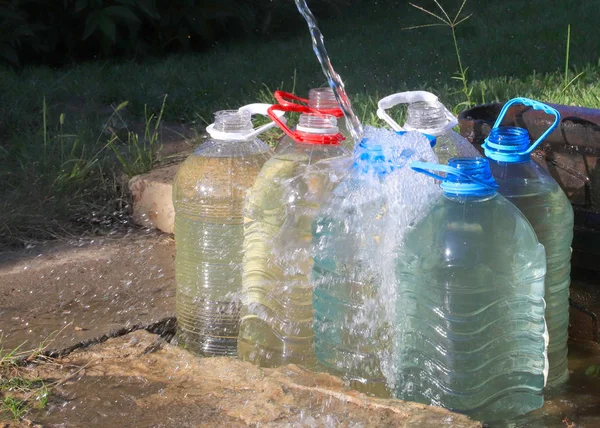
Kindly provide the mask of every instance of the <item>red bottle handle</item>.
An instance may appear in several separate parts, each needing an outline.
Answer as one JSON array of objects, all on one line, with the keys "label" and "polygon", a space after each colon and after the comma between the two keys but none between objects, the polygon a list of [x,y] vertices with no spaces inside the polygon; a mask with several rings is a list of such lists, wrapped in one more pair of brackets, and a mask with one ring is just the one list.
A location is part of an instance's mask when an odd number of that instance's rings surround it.
[{"label": "red bottle handle", "polygon": [[287,103],[287,105],[272,105],[267,111],[269,117],[274,122],[291,138],[298,143],[309,144],[320,144],[339,145],[345,138],[342,134],[338,133],[334,134],[316,134],[303,132],[295,130],[293,132],[275,113],[275,111],[292,112],[315,115],[317,116],[324,117],[328,115],[319,109],[314,109],[307,106],[294,103]]},{"label": "red bottle handle", "polygon": [[[274,91],[274,96],[278,103],[283,106],[294,106],[301,105],[308,106],[309,100],[304,98],[299,97],[289,93],[280,90]],[[339,108],[323,109],[314,109],[324,114],[331,115],[337,118],[343,117],[343,113],[341,109]]]}]

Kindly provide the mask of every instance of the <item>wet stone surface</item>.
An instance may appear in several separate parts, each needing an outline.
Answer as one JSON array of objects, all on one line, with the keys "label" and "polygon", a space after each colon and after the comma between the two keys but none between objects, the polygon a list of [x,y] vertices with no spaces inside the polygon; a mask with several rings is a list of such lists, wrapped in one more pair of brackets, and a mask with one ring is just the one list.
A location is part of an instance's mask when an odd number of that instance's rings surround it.
[{"label": "wet stone surface", "polygon": [[170,236],[152,233],[138,233],[125,238],[116,240],[101,240],[77,244],[56,244],[32,249],[13,254],[4,254],[0,260],[0,333],[4,349],[11,349],[23,344],[21,350],[35,349],[47,339],[54,338],[48,349],[59,350],[115,332],[150,325],[166,318],[174,316],[175,300],[174,242]]},{"label": "wet stone surface", "polygon": [[[231,358],[198,358],[166,342],[161,336],[147,332],[143,328],[168,336],[173,330],[175,301],[174,243],[171,237],[151,232],[138,232],[124,238],[75,244],[55,244],[0,256],[0,331],[4,349],[11,349],[26,341],[23,350],[35,349],[49,337],[56,337],[47,349],[60,351],[57,358],[20,368],[23,376],[42,379],[53,386],[48,405],[44,410],[34,410],[21,422],[5,422],[0,416],[0,426],[34,426],[38,424],[45,427],[108,426],[210,427],[219,426],[353,426],[477,427],[481,424],[442,409],[396,400],[373,399],[346,389],[338,378],[292,366],[263,370]],[[562,390],[547,393],[545,407],[515,422],[515,427],[600,427],[600,379],[584,374],[589,367],[600,363],[600,346],[588,340],[570,342],[570,381]],[[491,428],[506,424],[490,424]]]},{"label": "wet stone surface", "polygon": [[156,426],[166,427],[263,426],[324,426],[371,427],[375,426],[456,427],[477,427],[481,425],[461,415],[453,414],[443,409],[394,400],[372,399],[353,391],[346,390],[340,380],[327,374],[319,374],[291,365],[275,369],[259,369],[249,363],[230,358],[198,358],[146,331],[137,331],[75,352],[50,364],[43,364],[29,369],[43,379],[63,380],[55,389],[46,409],[28,414],[28,420],[43,426]]}]

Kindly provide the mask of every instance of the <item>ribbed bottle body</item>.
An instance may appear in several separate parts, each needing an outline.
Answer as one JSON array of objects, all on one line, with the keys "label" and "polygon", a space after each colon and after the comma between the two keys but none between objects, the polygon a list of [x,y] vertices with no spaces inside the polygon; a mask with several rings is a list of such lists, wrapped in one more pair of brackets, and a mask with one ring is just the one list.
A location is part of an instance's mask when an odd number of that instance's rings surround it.
[{"label": "ribbed bottle body", "polygon": [[292,363],[309,366],[314,365],[312,289],[310,278],[312,270],[312,259],[310,255],[311,236],[311,224],[318,210],[337,182],[336,171],[342,173],[347,170],[350,160],[347,150],[338,145],[298,144],[286,137],[279,145],[274,155],[264,166],[255,183],[250,190],[244,209],[243,306],[238,347],[238,358],[266,367],[272,367]]},{"label": "ribbed bottle body", "polygon": [[574,215],[572,207],[564,192],[547,171],[531,160],[521,163],[504,163],[491,160],[490,165],[495,179],[499,186],[499,192],[519,208],[532,225],[540,242],[546,249],[547,272],[545,280],[546,319],[550,339],[548,353],[550,368],[548,382],[548,386],[556,386],[565,383],[568,377],[567,356],[568,327],[569,323],[569,300],[571,247],[573,236]]},{"label": "ribbed bottle body", "polygon": [[173,196],[175,212],[176,272],[177,289],[176,310],[178,321],[177,337],[180,344],[194,353],[207,356],[236,354],[239,323],[239,296],[242,283],[241,272],[243,237],[243,222],[242,209],[246,191],[253,183],[262,166],[270,156],[268,147],[260,141],[248,142],[207,142],[188,158],[179,169],[174,183]]},{"label": "ribbed bottle body", "polygon": [[400,249],[397,265],[398,295],[396,311],[395,341],[396,375],[395,393],[398,398],[438,405],[487,421],[503,419],[526,413],[542,406],[545,379],[547,334],[544,318],[544,293],[545,253],[529,223],[521,213],[502,196],[496,194],[488,197],[459,199],[442,196],[427,216],[407,234]]}]

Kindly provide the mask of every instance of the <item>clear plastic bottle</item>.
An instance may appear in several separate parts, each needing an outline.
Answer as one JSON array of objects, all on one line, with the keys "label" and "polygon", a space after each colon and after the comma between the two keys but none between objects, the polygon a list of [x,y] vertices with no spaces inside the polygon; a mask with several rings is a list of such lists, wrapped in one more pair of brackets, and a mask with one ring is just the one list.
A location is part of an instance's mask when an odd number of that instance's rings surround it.
[{"label": "clear plastic bottle", "polygon": [[[396,131],[413,130],[436,137],[436,143],[434,150],[441,164],[447,164],[449,159],[455,157],[466,157],[481,156],[476,148],[452,129],[459,123],[452,113],[448,111],[435,95],[425,91],[414,91],[394,94],[379,101],[378,116],[385,121]],[[385,111],[400,103],[408,104],[406,124],[402,126],[398,125]]]},{"label": "clear plastic bottle", "polygon": [[[385,130],[391,137],[373,132],[367,126],[367,135],[355,149],[353,168],[335,189],[331,197],[322,207],[313,224],[313,245],[314,263],[312,280],[314,285],[313,303],[314,311],[315,350],[318,363],[328,371],[345,379],[352,388],[376,396],[389,396],[382,364],[389,352],[390,336],[390,325],[384,303],[385,293],[381,293],[384,240],[393,238],[395,225],[401,227],[399,217],[389,210],[399,209],[406,212],[405,207],[397,207],[389,197],[408,188],[408,177],[394,177],[399,173],[398,169],[411,160],[430,160],[435,159],[428,140],[416,132],[401,137]],[[411,158],[401,161],[393,159],[384,145],[384,139],[388,141],[388,148]],[[421,181],[430,181],[409,171],[410,175]],[[421,151],[405,150],[420,144]],[[410,203],[412,209],[418,204]],[[405,187],[398,188],[399,183]]]},{"label": "clear plastic bottle", "polygon": [[239,295],[242,283],[241,271],[243,234],[243,223],[242,208],[247,189],[252,185],[262,166],[270,157],[270,147],[256,137],[245,139],[244,135],[253,132],[250,111],[243,110],[217,111],[212,129],[214,135],[196,149],[179,168],[174,182],[173,199],[175,215],[176,267],[177,292],[176,297],[176,310],[178,322],[177,337],[179,344],[198,355],[236,355],[239,323]]},{"label": "clear plastic bottle", "polygon": [[[282,125],[287,134],[277,147],[273,156],[264,166],[249,192],[244,211],[243,303],[238,348],[238,358],[266,367],[273,367],[290,363],[309,366],[314,365],[312,289],[309,279],[312,269],[310,250],[312,222],[317,211],[339,178],[335,173],[347,171],[351,160],[348,151],[338,143],[344,138],[338,132],[335,117],[306,113],[301,116],[295,132]],[[296,110],[295,106],[277,106],[288,111]]]},{"label": "clear plastic bottle", "polygon": [[[398,252],[397,271],[396,373],[395,394],[398,398],[441,406],[485,422],[512,418],[543,406],[543,389],[547,372],[547,332],[544,317],[544,278],[546,267],[544,250],[527,219],[513,204],[496,192],[487,160],[483,158],[452,158],[448,166],[413,163],[413,169],[441,179],[442,194],[425,217],[407,234]],[[446,171],[445,178],[427,171]]]},{"label": "clear plastic bottle", "polygon": [[[548,356],[550,365],[548,381],[548,386],[557,386],[566,382],[568,378],[567,344],[568,338],[571,245],[573,237],[574,216],[572,207],[566,195],[549,173],[530,158],[530,152],[543,140],[543,136],[532,145],[527,130],[520,128],[495,126],[484,144],[485,154],[489,158],[492,173],[499,186],[499,192],[519,208],[533,226],[539,240],[545,246],[547,262],[547,272],[545,280],[546,319],[550,338]],[[556,117],[554,126],[549,129],[550,132],[558,125],[559,113],[548,106],[540,107],[537,102],[525,99],[519,99],[508,104],[523,103],[544,109]],[[496,124],[501,122],[502,114]]]}]

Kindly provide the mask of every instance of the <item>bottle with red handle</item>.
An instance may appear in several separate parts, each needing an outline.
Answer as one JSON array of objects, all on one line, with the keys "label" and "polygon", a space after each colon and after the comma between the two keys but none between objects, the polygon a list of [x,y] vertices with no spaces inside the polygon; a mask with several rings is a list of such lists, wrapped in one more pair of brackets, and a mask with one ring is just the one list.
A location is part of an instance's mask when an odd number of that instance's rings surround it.
[{"label": "bottle with red handle", "polygon": [[[253,186],[249,189],[244,208],[244,251],[242,275],[242,303],[240,331],[238,341],[238,357],[264,367],[272,367],[291,363],[309,366],[314,364],[312,289],[310,282],[312,267],[310,248],[312,235],[311,224],[317,212],[343,174],[350,168],[351,160],[349,151],[340,144],[344,139],[339,130],[335,116],[305,105],[288,102],[283,105],[274,105],[269,110],[269,116],[286,134],[276,149],[274,155],[262,168]],[[276,115],[281,111],[301,113],[298,124],[294,130],[290,129]]]}]

